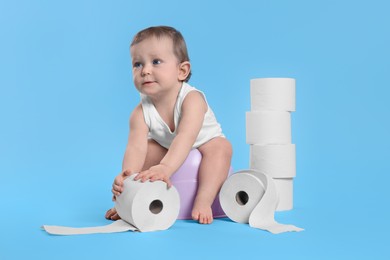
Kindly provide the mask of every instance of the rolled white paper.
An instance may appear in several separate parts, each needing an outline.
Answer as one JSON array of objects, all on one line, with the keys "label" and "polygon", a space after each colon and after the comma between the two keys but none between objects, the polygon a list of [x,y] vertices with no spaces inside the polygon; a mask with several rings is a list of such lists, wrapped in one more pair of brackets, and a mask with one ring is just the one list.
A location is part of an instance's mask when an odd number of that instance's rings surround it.
[{"label": "rolled white paper", "polygon": [[295,83],[295,79],[291,78],[260,78],[256,79],[252,79],[250,82],[250,86],[251,108],[252,111],[261,110],[294,111],[295,111],[296,107],[296,100],[295,96],[296,90]]},{"label": "rolled white paper", "polygon": [[274,215],[278,200],[276,188],[271,177],[258,171],[252,170],[245,170],[234,173],[226,180],[221,189],[219,196],[222,207],[227,216],[235,222],[244,223],[249,223],[250,226],[256,228],[263,229],[275,234],[291,231],[301,231],[304,229],[291,225],[286,225],[278,223],[274,220]]},{"label": "rolled white paper", "polygon": [[274,178],[291,178],[296,176],[296,153],[295,144],[273,145],[250,145],[250,168],[263,172],[270,176]]},{"label": "rolled white paper", "polygon": [[273,178],[279,198],[279,202],[276,209],[278,211],[283,211],[292,210],[293,208],[293,178]]},{"label": "rolled white paper", "polygon": [[246,140],[247,144],[287,144],[291,143],[291,116],[290,112],[280,111],[251,111],[246,113]]},{"label": "rolled white paper", "polygon": [[116,198],[115,207],[121,219],[113,223],[106,226],[82,228],[77,228],[58,226],[52,226],[44,225],[43,227],[49,234],[64,235],[91,234],[94,233],[108,233],[128,231],[130,230],[144,232],[162,230],[167,229],[173,225],[179,213],[180,203],[179,195],[175,187],[167,188],[167,184],[161,181],[149,182],[151,181],[143,182],[133,180],[136,175],[132,175],[124,180],[124,189],[121,195]]}]

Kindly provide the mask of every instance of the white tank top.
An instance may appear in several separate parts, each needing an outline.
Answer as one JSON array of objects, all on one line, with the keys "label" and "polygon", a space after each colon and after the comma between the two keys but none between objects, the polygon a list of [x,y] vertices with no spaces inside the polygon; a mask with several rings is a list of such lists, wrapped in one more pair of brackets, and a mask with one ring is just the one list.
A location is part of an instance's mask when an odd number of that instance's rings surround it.
[{"label": "white tank top", "polygon": [[213,138],[218,137],[224,137],[220,124],[218,123],[214,114],[208,104],[204,93],[184,82],[179,92],[174,110],[174,125],[175,127],[173,132],[160,116],[154,105],[148,96],[141,94],[141,102],[143,110],[144,119],[149,129],[149,138],[151,138],[164,147],[168,149],[176,135],[177,128],[181,118],[181,107],[184,100],[188,93],[192,91],[197,91],[202,94],[207,105],[207,111],[205,114],[202,127],[192,148],[197,148]]}]

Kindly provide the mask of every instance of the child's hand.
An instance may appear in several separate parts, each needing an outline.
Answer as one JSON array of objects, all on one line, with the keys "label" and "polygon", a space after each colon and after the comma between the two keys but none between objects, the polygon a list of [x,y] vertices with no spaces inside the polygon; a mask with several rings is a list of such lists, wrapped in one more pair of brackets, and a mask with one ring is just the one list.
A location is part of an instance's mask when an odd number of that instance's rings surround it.
[{"label": "child's hand", "polygon": [[163,181],[167,183],[167,187],[170,188],[172,185],[170,179],[171,173],[172,175],[170,168],[167,166],[163,164],[159,164],[157,165],[152,167],[148,170],[143,171],[138,174],[134,179],[135,181],[137,180],[141,180],[141,182],[145,182],[145,181],[149,180],[152,182],[158,180],[159,180]]},{"label": "child's hand", "polygon": [[128,170],[126,170],[122,172],[114,179],[114,183],[112,185],[112,190],[113,196],[112,200],[114,201],[116,200],[116,196],[118,196],[122,193],[123,189],[123,183],[124,179],[131,175],[132,173]]}]

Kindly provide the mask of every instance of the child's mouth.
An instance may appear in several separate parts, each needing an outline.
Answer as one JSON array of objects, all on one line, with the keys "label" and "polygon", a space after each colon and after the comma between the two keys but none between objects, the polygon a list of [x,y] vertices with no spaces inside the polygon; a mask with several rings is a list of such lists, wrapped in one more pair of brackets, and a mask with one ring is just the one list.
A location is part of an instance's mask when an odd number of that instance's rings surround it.
[{"label": "child's mouth", "polygon": [[155,83],[154,81],[147,81],[143,82],[143,85],[149,85]]}]

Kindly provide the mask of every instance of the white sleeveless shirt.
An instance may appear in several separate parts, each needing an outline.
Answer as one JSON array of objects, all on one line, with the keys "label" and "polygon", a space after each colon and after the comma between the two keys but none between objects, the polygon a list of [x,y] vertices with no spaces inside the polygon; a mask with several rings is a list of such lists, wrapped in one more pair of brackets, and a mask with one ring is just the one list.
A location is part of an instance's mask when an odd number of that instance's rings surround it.
[{"label": "white sleeveless shirt", "polygon": [[171,130],[161,117],[154,105],[148,96],[141,94],[141,102],[143,110],[144,119],[149,129],[149,138],[153,139],[162,146],[168,149],[176,135],[177,128],[181,118],[181,108],[184,100],[188,93],[192,91],[197,91],[202,94],[207,105],[207,111],[205,114],[202,127],[192,148],[197,148],[203,144],[216,137],[224,137],[220,124],[218,123],[214,114],[208,104],[204,93],[184,82],[179,92],[174,110],[174,125],[175,127],[173,133]]}]

